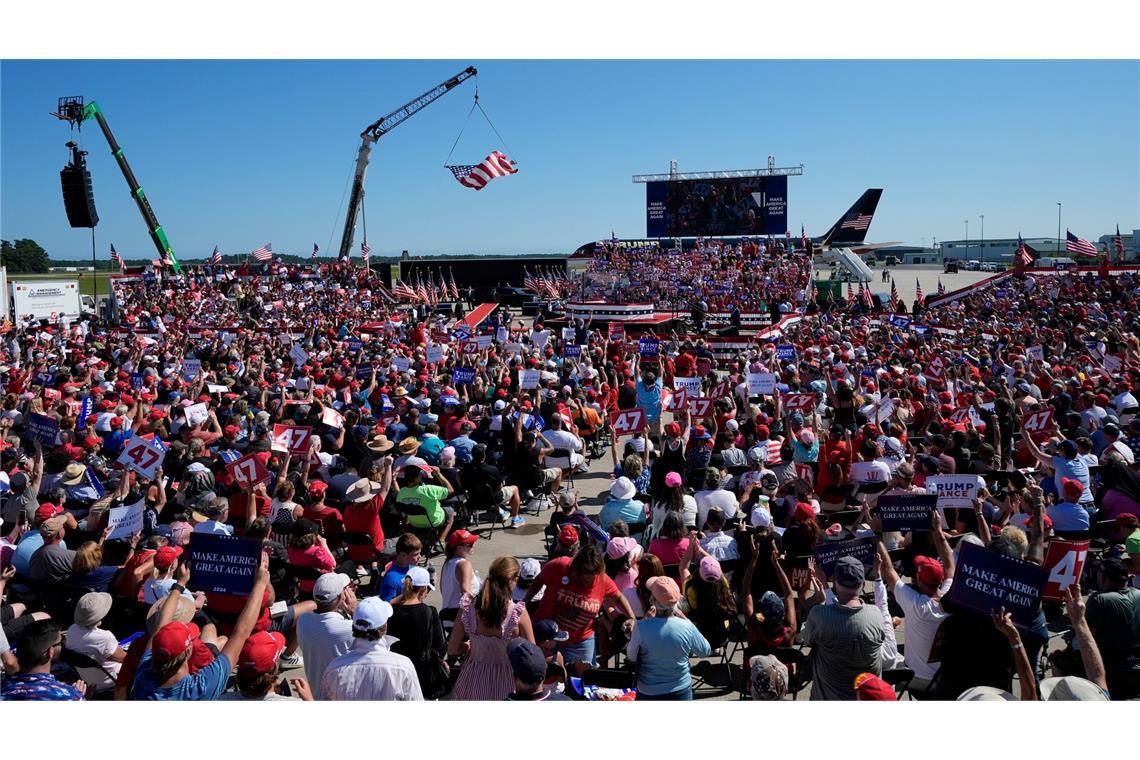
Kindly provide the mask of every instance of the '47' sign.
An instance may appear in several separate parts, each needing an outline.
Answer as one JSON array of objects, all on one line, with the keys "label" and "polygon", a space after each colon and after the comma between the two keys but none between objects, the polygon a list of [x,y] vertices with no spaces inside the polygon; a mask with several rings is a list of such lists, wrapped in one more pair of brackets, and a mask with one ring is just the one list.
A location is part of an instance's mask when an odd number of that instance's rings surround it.
[{"label": "'47' sign", "polygon": [[137,437],[133,437],[125,443],[117,462],[138,473],[148,480],[153,479],[156,471],[163,461],[166,449],[159,441]]},{"label": "'47' sign", "polygon": [[302,454],[307,452],[311,428],[307,426],[294,426],[275,424],[273,432],[272,451],[287,452],[291,454]]},{"label": "'47' sign", "polygon": [[1052,539],[1049,543],[1044,562],[1044,567],[1048,572],[1048,579],[1042,591],[1042,598],[1055,601],[1063,601],[1067,587],[1079,583],[1087,555],[1089,544],[1089,540],[1073,541]]},{"label": "'47' sign", "polygon": [[258,457],[254,454],[250,454],[226,465],[228,472],[241,487],[245,488],[270,479],[270,473]]},{"label": "'47' sign", "polygon": [[645,418],[644,411],[638,408],[628,410],[611,412],[609,418],[611,427],[616,434],[620,436],[640,433],[645,429]]},{"label": "'47' sign", "polygon": [[1052,408],[1026,414],[1023,418],[1023,429],[1037,442],[1042,442],[1048,440],[1052,432],[1053,414]]}]

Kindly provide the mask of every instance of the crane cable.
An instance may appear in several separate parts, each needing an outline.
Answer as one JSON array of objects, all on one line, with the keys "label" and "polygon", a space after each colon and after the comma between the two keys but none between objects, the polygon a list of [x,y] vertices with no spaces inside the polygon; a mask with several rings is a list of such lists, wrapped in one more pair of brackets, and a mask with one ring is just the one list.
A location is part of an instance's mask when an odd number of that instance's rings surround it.
[{"label": "crane cable", "polygon": [[444,161],[444,168],[449,166],[448,162],[451,158],[464,132],[475,109],[478,108],[483,116],[506,150],[513,153],[491,120],[479,101],[478,82],[476,77],[474,100],[471,108],[454,142],[450,151]]}]

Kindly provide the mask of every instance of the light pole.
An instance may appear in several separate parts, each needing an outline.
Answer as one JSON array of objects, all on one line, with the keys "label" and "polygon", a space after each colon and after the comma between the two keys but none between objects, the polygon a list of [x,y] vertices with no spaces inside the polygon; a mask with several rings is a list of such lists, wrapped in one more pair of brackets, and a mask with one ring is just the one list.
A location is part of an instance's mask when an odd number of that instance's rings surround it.
[{"label": "light pole", "polygon": [[967,218],[964,222],[966,226],[966,233],[965,237],[966,249],[966,260],[970,260],[970,253],[968,229],[969,222]]},{"label": "light pole", "polygon": [[984,214],[980,214],[979,216],[981,224],[980,225],[980,260],[985,260],[984,239]]},{"label": "light pole", "polygon": [[1060,244],[1061,240],[1060,236],[1061,226],[1061,209],[1062,205],[1061,202],[1057,202],[1058,214],[1057,238],[1056,251],[1056,256],[1059,257],[1060,255]]}]

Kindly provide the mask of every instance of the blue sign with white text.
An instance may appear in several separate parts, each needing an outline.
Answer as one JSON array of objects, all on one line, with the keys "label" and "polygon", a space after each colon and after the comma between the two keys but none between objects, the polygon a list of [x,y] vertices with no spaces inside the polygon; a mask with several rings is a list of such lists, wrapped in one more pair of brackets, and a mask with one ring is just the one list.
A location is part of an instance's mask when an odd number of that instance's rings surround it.
[{"label": "blue sign with white text", "polygon": [[949,601],[984,615],[990,615],[1002,607],[1009,612],[1014,623],[1021,627],[1029,627],[1037,617],[1042,592],[1048,577],[1048,571],[1041,567],[970,543],[962,542],[951,589],[947,595]]},{"label": "blue sign with white text", "polygon": [[778,345],[776,349],[777,358],[781,361],[795,361],[796,357],[796,351],[794,345]]},{"label": "blue sign with white text", "polygon": [[217,534],[191,532],[189,548],[191,569],[194,585],[197,589],[240,596],[248,596],[252,589],[255,576],[261,561],[262,541]]},{"label": "blue sign with white text", "polygon": [[642,357],[658,357],[660,350],[660,340],[652,338],[641,338],[639,341],[639,352]]},{"label": "blue sign with white text", "polygon": [[456,367],[453,371],[453,381],[455,385],[467,385],[473,382],[475,375],[475,369],[470,367]]}]

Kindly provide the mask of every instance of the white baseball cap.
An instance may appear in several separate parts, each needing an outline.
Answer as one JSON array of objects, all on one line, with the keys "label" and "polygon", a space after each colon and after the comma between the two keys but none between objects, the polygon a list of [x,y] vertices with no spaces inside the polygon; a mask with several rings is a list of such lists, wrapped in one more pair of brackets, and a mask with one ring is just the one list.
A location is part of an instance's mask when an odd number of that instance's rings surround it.
[{"label": "white baseball cap", "polygon": [[750,514],[750,522],[753,527],[762,528],[770,528],[772,521],[770,513],[764,507],[756,506]]},{"label": "white baseball cap", "polygon": [[410,568],[406,575],[414,588],[422,588],[426,587],[432,590],[435,588],[431,581],[430,575],[425,568],[417,565]]},{"label": "white baseball cap", "polygon": [[325,573],[315,581],[312,594],[314,601],[320,604],[327,604],[338,598],[344,589],[352,580],[344,573]]},{"label": "white baseball cap", "polygon": [[378,597],[367,597],[359,601],[353,619],[353,629],[359,631],[375,631],[385,626],[393,613],[392,605]]}]

